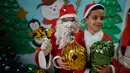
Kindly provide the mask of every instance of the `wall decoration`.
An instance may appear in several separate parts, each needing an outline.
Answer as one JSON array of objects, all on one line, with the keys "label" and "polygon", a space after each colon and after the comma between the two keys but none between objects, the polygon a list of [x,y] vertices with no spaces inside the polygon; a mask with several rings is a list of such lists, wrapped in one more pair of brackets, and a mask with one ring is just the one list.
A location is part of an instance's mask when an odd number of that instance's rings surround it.
[{"label": "wall decoration", "polygon": [[26,53],[30,54],[36,51],[35,50],[32,46],[31,47],[28,41],[31,41],[32,39],[28,33],[30,30],[30,28],[28,28],[28,22],[26,18],[26,16],[28,13],[29,12],[22,7],[20,7],[19,2],[18,4],[17,0],[3,0],[5,1],[0,1],[0,18],[1,16],[0,26],[1,30],[5,32],[6,33],[2,33],[7,35],[5,36],[0,35],[2,39],[1,40],[5,41],[10,44],[13,48],[11,49],[14,50],[16,53],[21,54],[26,54]]},{"label": "wall decoration", "polygon": [[[95,2],[102,4],[103,4],[106,9],[106,14],[103,27],[102,26],[103,31],[111,36],[115,43],[119,43],[120,39],[122,25],[123,21],[123,17],[125,8],[125,0],[1,0],[0,3],[0,41],[4,41],[5,42],[13,47],[12,50],[21,57],[22,61],[26,64],[35,64],[34,57],[37,51],[39,51],[35,48],[38,46],[32,46],[32,42],[34,41],[34,34],[33,37],[31,32],[33,32],[36,30],[33,30],[29,27],[29,23],[32,19],[36,19],[37,20],[39,24],[39,28],[41,29],[41,27],[44,28],[53,28],[51,31],[55,31],[53,29],[55,29],[56,21],[58,19],[59,15],[59,11],[62,6],[63,5],[69,3],[73,4],[75,8],[77,11],[77,15],[78,15],[82,25],[81,30],[83,30],[88,26],[86,25],[85,25],[83,21],[84,9],[86,5],[90,3]],[[44,32],[45,31],[41,32],[44,33]],[[29,34],[30,32],[31,34],[31,35]],[[38,34],[37,36],[39,36]],[[40,43],[41,45],[41,42]]]}]

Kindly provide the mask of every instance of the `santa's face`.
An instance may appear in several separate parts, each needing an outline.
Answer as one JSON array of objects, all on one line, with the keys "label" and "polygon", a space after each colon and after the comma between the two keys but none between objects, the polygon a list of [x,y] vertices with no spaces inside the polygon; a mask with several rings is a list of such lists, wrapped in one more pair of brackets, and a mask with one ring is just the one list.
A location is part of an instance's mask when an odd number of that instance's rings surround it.
[{"label": "santa's face", "polygon": [[77,33],[79,30],[79,25],[80,27],[79,21],[76,20],[72,18],[72,20],[70,17],[69,19],[65,19],[59,20],[57,25],[56,26],[56,31],[55,35],[56,39],[56,44],[59,45],[59,49],[63,48],[63,47],[72,41],[73,41],[73,38],[75,37],[73,37],[75,33]]},{"label": "santa's face", "polygon": [[61,0],[57,0],[57,1],[52,4],[53,5],[47,6],[43,5],[42,8],[42,13],[43,17],[49,20],[51,20],[59,17],[59,13],[61,8],[63,5],[63,1]]}]

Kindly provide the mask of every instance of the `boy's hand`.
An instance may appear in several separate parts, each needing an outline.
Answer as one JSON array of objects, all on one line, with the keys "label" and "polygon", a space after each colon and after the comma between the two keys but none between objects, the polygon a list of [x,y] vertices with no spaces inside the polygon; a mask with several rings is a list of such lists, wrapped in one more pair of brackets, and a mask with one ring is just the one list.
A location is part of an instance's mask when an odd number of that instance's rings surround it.
[{"label": "boy's hand", "polygon": [[112,69],[111,66],[107,65],[104,65],[104,67],[98,66],[94,67],[95,70],[99,73],[112,73]]},{"label": "boy's hand", "polygon": [[67,63],[63,62],[64,61],[60,58],[56,60],[57,64],[61,67],[66,70],[71,70],[68,65]]}]

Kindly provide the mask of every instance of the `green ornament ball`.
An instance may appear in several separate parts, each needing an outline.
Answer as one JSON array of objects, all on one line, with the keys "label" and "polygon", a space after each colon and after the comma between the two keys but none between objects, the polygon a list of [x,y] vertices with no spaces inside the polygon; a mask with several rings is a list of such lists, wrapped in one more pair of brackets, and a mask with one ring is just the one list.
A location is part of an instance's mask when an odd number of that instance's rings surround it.
[{"label": "green ornament ball", "polygon": [[104,40],[100,40],[102,41],[98,41],[93,44],[90,48],[90,58],[92,65],[93,66],[95,66],[100,65],[98,66],[109,65],[111,62],[112,58],[114,55],[114,43],[112,41]]}]

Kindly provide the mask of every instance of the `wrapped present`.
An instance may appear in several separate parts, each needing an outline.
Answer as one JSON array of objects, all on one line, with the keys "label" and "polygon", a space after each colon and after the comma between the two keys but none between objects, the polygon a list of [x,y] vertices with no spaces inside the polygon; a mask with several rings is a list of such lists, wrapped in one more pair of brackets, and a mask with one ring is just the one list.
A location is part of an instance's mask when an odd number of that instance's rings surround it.
[{"label": "wrapped present", "polygon": [[73,41],[75,42],[70,43],[66,46],[65,47],[62,51],[62,56],[61,56],[64,61],[64,62],[68,63],[69,67],[73,70],[80,70],[84,68],[86,64],[87,54],[86,55],[87,52],[85,48],[78,43],[79,42]]},{"label": "wrapped present", "polygon": [[114,55],[114,47],[115,47],[113,42],[112,41],[104,40],[100,40],[102,41],[98,41],[93,44],[90,48],[90,59],[92,66],[97,66],[98,65],[103,67],[103,65],[109,65],[111,63],[112,59],[112,58]]}]

